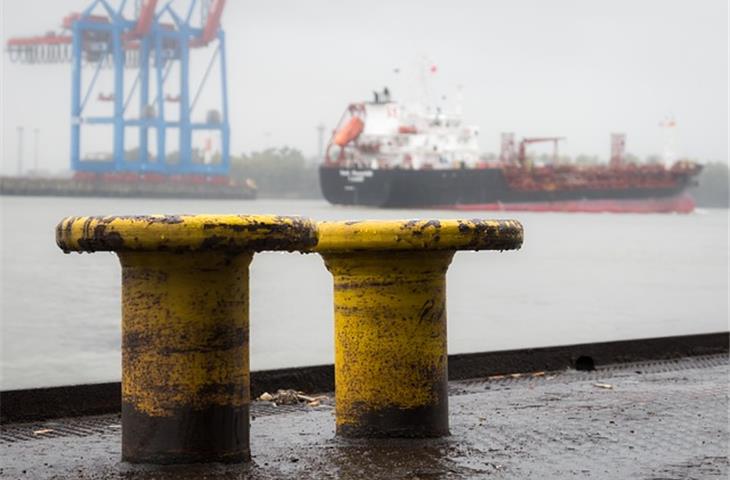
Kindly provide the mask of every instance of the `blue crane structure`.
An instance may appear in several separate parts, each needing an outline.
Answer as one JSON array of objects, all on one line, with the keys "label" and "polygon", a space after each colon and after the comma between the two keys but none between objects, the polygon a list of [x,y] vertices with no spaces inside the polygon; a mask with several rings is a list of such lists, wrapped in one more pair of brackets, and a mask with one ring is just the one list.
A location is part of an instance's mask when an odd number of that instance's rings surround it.
[{"label": "blue crane structure", "polygon": [[[71,169],[81,175],[130,176],[144,179],[165,177],[202,179],[210,182],[227,177],[230,169],[230,128],[228,119],[225,35],[220,23],[226,0],[188,0],[182,9],[177,9],[175,0],[160,6],[157,0],[135,0],[132,20],[124,14],[131,9],[127,1],[94,0],[83,12],[69,15],[63,21],[63,32],[40,36],[8,39],[6,48],[11,60],[26,63],[54,63],[68,61],[72,66],[71,97]],[[108,124],[113,130],[112,153],[101,158],[82,157],[81,140],[87,126]],[[220,106],[205,112],[204,120],[193,120],[193,114],[216,63],[219,69],[220,89]],[[96,84],[103,71],[112,75],[113,93],[105,95],[101,93],[95,99],[112,103],[112,113],[106,116],[86,114]],[[215,47],[196,89],[190,88],[191,50],[209,46]],[[220,137],[220,152],[210,153],[212,142],[208,137],[207,156],[192,145],[193,134],[200,131]],[[132,134],[138,142],[138,148],[125,151],[125,136]],[[179,103],[179,114],[176,119],[166,111],[166,103]],[[179,82],[173,82],[167,77],[177,65]],[[168,145],[168,138],[172,132],[177,134],[177,145]],[[126,86],[125,70],[134,74],[134,80]],[[135,98],[139,108],[135,114],[130,106]],[[81,74],[85,70],[92,73],[87,81]]]}]

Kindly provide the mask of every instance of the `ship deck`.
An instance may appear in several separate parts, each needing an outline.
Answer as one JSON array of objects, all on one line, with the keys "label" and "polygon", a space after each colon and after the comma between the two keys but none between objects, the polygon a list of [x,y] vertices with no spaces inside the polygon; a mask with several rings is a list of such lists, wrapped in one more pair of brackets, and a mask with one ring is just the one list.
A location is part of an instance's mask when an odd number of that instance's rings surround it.
[{"label": "ship deck", "polygon": [[486,377],[449,382],[451,437],[441,439],[364,441],[335,438],[332,400],[315,407],[303,405],[280,406],[258,401],[252,405],[251,441],[253,460],[248,465],[203,465],[168,467],[147,467],[120,463],[121,430],[119,414],[77,417],[3,425],[0,440],[2,451],[1,478],[158,479],[239,479],[325,478],[364,479],[517,478],[726,478],[730,472],[728,461],[728,355],[724,353],[675,359],[612,364],[597,367],[594,371],[565,370]]}]

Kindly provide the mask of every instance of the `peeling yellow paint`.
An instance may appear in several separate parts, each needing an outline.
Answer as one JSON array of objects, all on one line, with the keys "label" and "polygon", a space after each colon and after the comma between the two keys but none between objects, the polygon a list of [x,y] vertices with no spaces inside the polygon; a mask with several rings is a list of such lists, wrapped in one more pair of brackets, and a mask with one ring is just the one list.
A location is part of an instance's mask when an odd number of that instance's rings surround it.
[{"label": "peeling yellow paint", "polygon": [[113,251],[118,254],[122,265],[122,394],[124,403],[151,417],[184,416],[182,412],[218,406],[240,407],[249,403],[248,284],[248,267],[254,252],[264,250],[309,250],[317,243],[316,226],[310,219],[269,215],[149,215],[142,216],[69,217],[61,221],[56,228],[56,242],[65,251]]},{"label": "peeling yellow paint", "polygon": [[314,246],[317,242],[315,225],[308,218],[266,215],[148,215],[139,216],[69,217],[61,221],[56,228],[56,243],[65,251],[125,251],[156,250],[161,251],[230,250],[305,250]]},{"label": "peeling yellow paint", "polygon": [[[321,254],[334,280],[336,426],[361,428],[365,435],[396,434],[410,436],[448,434],[446,401],[447,373],[446,272],[456,250],[506,250],[520,248],[523,240],[522,224],[513,220],[412,220],[344,222],[318,222],[319,241],[315,250]],[[398,411],[427,412],[432,426],[417,425],[411,433],[402,431],[410,420],[398,419]],[[389,432],[382,415],[392,415],[394,431]]]},{"label": "peeling yellow paint", "polygon": [[201,408],[212,405],[238,406],[249,402],[248,297],[248,268],[252,253],[229,254],[218,252],[198,252],[194,255],[158,252],[122,252],[120,257],[123,268],[123,362],[122,396],[139,410],[153,416],[171,415],[177,407]]},{"label": "peeling yellow paint", "polygon": [[317,226],[319,233],[319,242],[315,248],[317,252],[356,250],[507,250],[520,248],[523,240],[523,229],[521,224],[515,220],[450,219],[444,220],[370,220],[347,222],[319,222]]},{"label": "peeling yellow paint", "polygon": [[335,318],[336,407],[338,424],[358,423],[361,408],[376,409],[386,407],[409,408],[432,405],[438,401],[438,393],[434,387],[446,379],[446,343],[445,272],[453,255],[449,250],[425,256],[421,253],[405,252],[363,252],[339,254],[324,254],[326,265],[334,276]]}]

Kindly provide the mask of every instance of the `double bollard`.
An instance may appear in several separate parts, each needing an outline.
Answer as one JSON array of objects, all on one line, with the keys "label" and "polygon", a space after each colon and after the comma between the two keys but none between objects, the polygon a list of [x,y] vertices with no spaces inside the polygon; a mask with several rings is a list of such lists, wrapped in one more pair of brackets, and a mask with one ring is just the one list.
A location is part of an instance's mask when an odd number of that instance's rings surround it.
[{"label": "double bollard", "polygon": [[319,222],[297,217],[217,215],[68,218],[57,225],[56,242],[66,252],[114,251],[122,264],[122,460],[137,463],[243,462],[250,459],[249,430],[249,373],[248,268],[254,253],[262,251],[319,252],[334,279],[336,424],[338,435],[354,437],[431,437],[448,435],[447,356],[445,274],[456,250],[508,250],[520,248],[524,232],[518,221],[466,220]]}]

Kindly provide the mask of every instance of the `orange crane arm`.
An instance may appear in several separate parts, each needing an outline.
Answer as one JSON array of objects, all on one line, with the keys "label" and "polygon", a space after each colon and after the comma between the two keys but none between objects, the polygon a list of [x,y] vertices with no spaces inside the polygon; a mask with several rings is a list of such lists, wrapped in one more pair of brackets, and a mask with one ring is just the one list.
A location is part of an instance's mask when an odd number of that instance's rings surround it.
[{"label": "orange crane arm", "polygon": [[207,16],[206,22],[201,36],[191,42],[191,46],[194,47],[204,46],[210,43],[216,36],[220,27],[220,22],[225,4],[225,0],[213,0]]},{"label": "orange crane arm", "polygon": [[142,37],[148,34],[150,30],[154,18],[157,1],[159,0],[146,0],[141,9],[139,17],[133,33],[134,37]]}]

